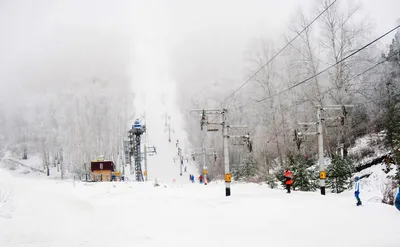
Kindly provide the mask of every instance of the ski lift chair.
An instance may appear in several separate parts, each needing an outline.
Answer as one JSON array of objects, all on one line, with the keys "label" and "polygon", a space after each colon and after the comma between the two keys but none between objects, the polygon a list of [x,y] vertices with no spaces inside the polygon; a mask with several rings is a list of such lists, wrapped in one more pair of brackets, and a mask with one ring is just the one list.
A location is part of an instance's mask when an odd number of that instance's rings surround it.
[{"label": "ski lift chair", "polygon": [[220,128],[219,124],[213,123],[209,123],[207,126],[207,131],[212,132],[219,131],[219,126]]}]

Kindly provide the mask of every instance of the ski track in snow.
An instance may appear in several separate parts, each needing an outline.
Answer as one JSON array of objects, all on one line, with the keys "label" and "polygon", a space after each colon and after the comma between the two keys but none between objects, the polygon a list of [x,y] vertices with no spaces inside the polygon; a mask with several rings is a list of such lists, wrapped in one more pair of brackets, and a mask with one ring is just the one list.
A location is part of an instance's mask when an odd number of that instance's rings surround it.
[{"label": "ski track in snow", "polygon": [[398,246],[400,238],[398,234],[400,213],[393,207],[381,204],[365,202],[364,206],[357,208],[351,192],[338,195],[329,194],[323,197],[316,193],[293,192],[290,196],[281,190],[271,190],[264,186],[253,184],[232,184],[232,197],[224,197],[224,183],[210,183],[208,186],[186,182],[163,184],[155,188],[151,182],[137,183],[98,183],[94,184],[63,182],[46,179],[35,179],[14,177],[4,170],[0,170],[0,179],[13,189],[15,208],[10,219],[0,218],[0,246],[106,246],[122,244],[128,246],[279,246],[288,241],[297,247],[309,246],[382,246],[393,247]]}]

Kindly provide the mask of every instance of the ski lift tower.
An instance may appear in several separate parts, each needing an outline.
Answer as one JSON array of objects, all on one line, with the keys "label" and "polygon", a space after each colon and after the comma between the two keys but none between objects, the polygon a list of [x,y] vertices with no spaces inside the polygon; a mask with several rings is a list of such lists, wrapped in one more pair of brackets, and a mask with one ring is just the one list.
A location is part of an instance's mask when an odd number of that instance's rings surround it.
[{"label": "ski lift tower", "polygon": [[146,126],[141,124],[138,118],[134,123],[131,130],[128,131],[129,138],[130,140],[131,154],[133,155],[134,159],[135,167],[135,171],[136,181],[143,181],[143,175],[141,165],[141,151],[140,153],[141,147],[141,135],[146,132]]}]

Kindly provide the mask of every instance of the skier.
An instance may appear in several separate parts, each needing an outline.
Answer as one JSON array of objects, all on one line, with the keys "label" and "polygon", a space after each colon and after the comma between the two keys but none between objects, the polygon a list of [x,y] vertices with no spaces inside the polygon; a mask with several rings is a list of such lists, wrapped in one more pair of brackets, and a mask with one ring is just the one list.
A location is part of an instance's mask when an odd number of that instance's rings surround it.
[{"label": "skier", "polygon": [[356,199],[357,199],[357,204],[355,205],[359,206],[363,204],[362,203],[359,196],[360,192],[360,183],[359,181],[360,179],[357,175],[354,180],[355,180],[355,190],[354,194]]},{"label": "skier", "polygon": [[161,185],[158,183],[158,180],[159,179],[155,178],[154,185],[154,187],[157,187]]},{"label": "skier", "polygon": [[194,175],[191,175],[191,179],[192,183],[196,182],[194,180]]},{"label": "skier", "polygon": [[293,176],[291,172],[287,169],[285,172],[284,177],[286,180],[285,184],[286,184],[287,193],[291,193],[291,187],[293,183]]},{"label": "skier", "polygon": [[400,212],[400,184],[399,187],[397,195],[395,201],[395,206]]},{"label": "skier", "polygon": [[192,176],[193,175],[189,174],[189,181],[192,181]]},{"label": "skier", "polygon": [[202,184],[203,180],[203,176],[201,174],[199,177],[200,184]]}]

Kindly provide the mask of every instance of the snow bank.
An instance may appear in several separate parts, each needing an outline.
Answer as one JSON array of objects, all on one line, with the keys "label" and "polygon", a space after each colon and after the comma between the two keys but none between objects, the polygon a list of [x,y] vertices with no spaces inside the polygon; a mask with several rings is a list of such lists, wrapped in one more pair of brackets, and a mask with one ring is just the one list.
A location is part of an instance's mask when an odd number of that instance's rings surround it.
[{"label": "snow bank", "polygon": [[368,177],[363,177],[360,181],[361,190],[367,198],[373,200],[374,198],[378,198],[382,199],[382,195],[385,185],[392,181],[387,176],[394,176],[396,172],[395,166],[391,165],[392,170],[388,173],[385,173],[386,168],[386,164],[378,164],[380,165],[375,165],[360,172],[355,174],[360,177],[370,174]]}]

